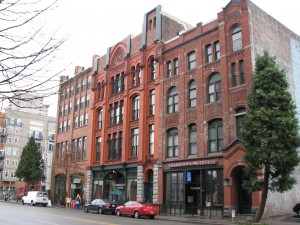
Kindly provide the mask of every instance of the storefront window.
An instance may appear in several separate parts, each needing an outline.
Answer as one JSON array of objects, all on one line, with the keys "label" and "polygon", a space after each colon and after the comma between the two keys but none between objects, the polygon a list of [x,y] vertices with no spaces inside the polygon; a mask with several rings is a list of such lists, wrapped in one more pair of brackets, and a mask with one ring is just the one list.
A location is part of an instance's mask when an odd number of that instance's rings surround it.
[{"label": "storefront window", "polygon": [[184,180],[183,172],[176,172],[172,173],[167,173],[166,176],[166,203],[172,205],[183,204],[184,195],[183,197],[184,191]]},{"label": "storefront window", "polygon": [[224,197],[223,188],[223,175],[222,170],[208,170],[206,171],[205,172],[205,181],[204,186],[205,184],[204,190],[205,196],[206,206],[218,206],[223,204],[223,195]]}]

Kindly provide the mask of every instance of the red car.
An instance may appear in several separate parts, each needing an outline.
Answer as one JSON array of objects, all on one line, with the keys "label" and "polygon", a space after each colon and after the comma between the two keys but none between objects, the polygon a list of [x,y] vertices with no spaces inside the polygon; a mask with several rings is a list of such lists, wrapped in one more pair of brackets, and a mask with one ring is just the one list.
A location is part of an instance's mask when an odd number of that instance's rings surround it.
[{"label": "red car", "polygon": [[154,219],[157,214],[158,216],[158,209],[155,205],[147,203],[145,203],[134,201],[128,201],[124,205],[116,207],[116,214],[117,216],[126,215],[135,216],[133,217],[138,218],[141,216],[148,216],[152,219]]}]

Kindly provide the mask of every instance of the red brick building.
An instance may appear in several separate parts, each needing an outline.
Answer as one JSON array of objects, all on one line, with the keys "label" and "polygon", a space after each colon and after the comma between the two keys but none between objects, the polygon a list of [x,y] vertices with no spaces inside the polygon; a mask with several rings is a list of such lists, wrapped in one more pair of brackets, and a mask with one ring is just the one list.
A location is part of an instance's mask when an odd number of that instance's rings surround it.
[{"label": "red brick building", "polygon": [[[86,165],[88,166],[86,173],[85,194],[88,199],[99,197],[121,200],[141,200],[181,208],[185,213],[192,212],[194,207],[201,208],[204,213],[213,208],[215,212],[223,210],[227,213],[234,209],[239,213],[252,213],[257,207],[260,200],[260,193],[247,194],[242,187],[245,148],[240,144],[240,130],[243,118],[247,111],[246,97],[250,89],[252,72],[254,68],[255,56],[267,50],[276,57],[279,64],[286,69],[291,88],[291,92],[295,97],[294,81],[299,68],[300,38],[248,0],[232,0],[217,15],[217,19],[205,24],[199,23],[194,28],[164,12],[159,6],[145,14],[142,33],[135,37],[131,36],[108,48],[106,56],[93,56],[92,71],[87,73],[92,75],[92,85],[89,126],[79,132],[88,136]],[[273,210],[267,211],[270,215],[279,213],[273,208],[281,204],[271,199],[267,207],[271,205]],[[287,202],[286,213],[294,202]],[[64,140],[58,135],[57,140]],[[58,123],[64,121],[58,118]],[[278,201],[283,198],[277,196]]]},{"label": "red brick building", "polygon": [[71,197],[74,193],[75,197],[79,193],[82,197],[84,194],[84,185],[86,185],[86,167],[88,163],[88,149],[91,149],[89,140],[91,135],[90,131],[91,123],[90,117],[91,105],[91,98],[93,95],[91,88],[92,83],[91,68],[86,69],[77,66],[74,73],[74,77],[70,78],[63,76],[60,79],[60,85],[57,114],[57,131],[55,141],[55,149],[53,157],[53,166],[58,159],[59,160],[64,151],[71,150],[74,160],[74,164],[78,165],[79,169],[75,175],[71,172],[75,170],[67,170],[64,168],[59,168],[54,165],[52,169],[51,196],[55,203],[63,202],[65,197]]}]

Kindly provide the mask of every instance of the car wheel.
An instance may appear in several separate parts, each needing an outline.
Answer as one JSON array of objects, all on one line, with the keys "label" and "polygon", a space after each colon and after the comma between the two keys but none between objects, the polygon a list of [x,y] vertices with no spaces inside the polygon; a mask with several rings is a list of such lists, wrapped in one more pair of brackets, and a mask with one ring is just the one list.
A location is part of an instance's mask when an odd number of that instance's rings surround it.
[{"label": "car wheel", "polygon": [[89,212],[87,208],[88,207],[84,207],[84,212],[87,213]]},{"label": "car wheel", "polygon": [[155,217],[156,216],[152,215],[151,214],[150,219],[154,219]]},{"label": "car wheel", "polygon": [[103,214],[103,208],[101,206],[98,210],[99,215],[100,214]]},{"label": "car wheel", "polygon": [[25,204],[23,200],[22,201],[22,205],[24,205]]},{"label": "car wheel", "polygon": [[140,215],[138,211],[136,211],[134,212],[134,216],[137,220],[140,216]]},{"label": "car wheel", "polygon": [[117,210],[116,213],[117,216],[121,216],[121,214],[120,210]]},{"label": "car wheel", "polygon": [[34,202],[32,200],[30,204],[32,206],[34,206]]},{"label": "car wheel", "polygon": [[297,212],[297,216],[300,217],[300,209],[298,209]]}]

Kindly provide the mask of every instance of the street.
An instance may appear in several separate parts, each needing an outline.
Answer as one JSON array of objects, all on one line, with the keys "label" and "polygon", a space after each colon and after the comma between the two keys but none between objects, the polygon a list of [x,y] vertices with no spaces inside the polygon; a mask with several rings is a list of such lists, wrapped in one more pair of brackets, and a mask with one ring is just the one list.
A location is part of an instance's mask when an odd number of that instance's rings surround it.
[{"label": "street", "polygon": [[30,225],[41,225],[45,224],[50,225],[74,225],[91,224],[114,225],[123,224],[141,225],[146,224],[148,225],[153,224],[160,225],[158,224],[170,225],[179,224],[179,221],[174,221],[160,220],[156,218],[154,220],[146,218],[135,219],[130,217],[118,217],[114,215],[104,214],[85,213],[81,210],[74,210],[61,208],[51,207],[31,206],[27,205],[4,203],[6,202],[0,202],[0,224],[7,224]]}]

